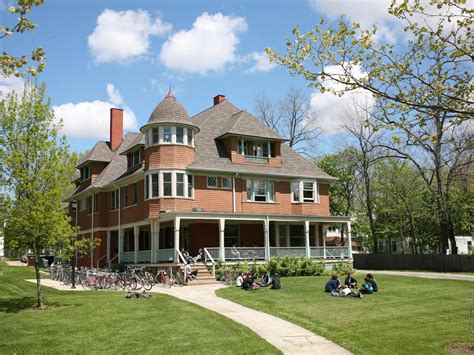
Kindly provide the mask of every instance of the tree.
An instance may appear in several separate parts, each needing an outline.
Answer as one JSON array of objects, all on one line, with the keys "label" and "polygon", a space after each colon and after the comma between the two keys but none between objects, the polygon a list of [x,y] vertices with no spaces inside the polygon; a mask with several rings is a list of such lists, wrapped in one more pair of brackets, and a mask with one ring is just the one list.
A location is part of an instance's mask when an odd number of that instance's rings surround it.
[{"label": "tree", "polygon": [[266,50],[272,60],[287,67],[293,75],[303,75],[315,89],[340,95],[353,90],[366,90],[373,95],[377,102],[374,129],[383,130],[385,134],[392,134],[393,142],[384,146],[412,163],[416,168],[436,201],[439,218],[439,238],[442,249],[446,250],[450,240],[454,254],[457,250],[454,235],[453,217],[449,205],[451,184],[466,167],[472,165],[472,133],[468,127],[474,116],[472,57],[474,50],[472,43],[473,10],[462,0],[431,0],[429,4],[425,2],[404,0],[399,5],[394,1],[388,11],[406,24],[404,28],[408,35],[407,42],[397,46],[376,40],[377,28],[361,31],[358,23],[349,23],[343,18],[334,26],[327,26],[324,20],[309,33],[301,33],[297,28],[293,30],[294,40],[287,40],[287,55],[280,55],[270,49]]},{"label": "tree", "polygon": [[0,156],[6,189],[9,197],[7,204],[5,233],[7,245],[12,248],[27,248],[32,250],[36,259],[35,263],[38,307],[43,306],[39,268],[40,254],[46,250],[56,250],[64,253],[70,248],[74,230],[71,226],[67,210],[63,205],[64,190],[68,185],[74,168],[69,157],[68,148],[64,137],[58,137],[58,126],[54,122],[54,115],[49,102],[45,100],[45,86],[38,87],[27,83],[21,97],[13,91],[0,102],[0,114],[2,118],[0,130]]},{"label": "tree", "polygon": [[309,103],[309,98],[301,89],[291,88],[286,92],[285,96],[276,102],[272,102],[265,94],[258,94],[254,100],[255,111],[257,116],[261,121],[284,137],[288,139],[288,146],[310,156],[308,149],[312,149],[312,145],[319,135],[315,123],[315,118]]},{"label": "tree", "polygon": [[[40,47],[34,50],[29,57],[25,55],[19,56],[15,56],[4,52],[0,54],[0,62],[2,74],[5,78],[11,75],[18,76],[22,76],[26,74],[21,71],[24,66],[27,65],[29,59],[38,63],[37,67],[30,66],[26,68],[26,72],[33,76],[42,71],[45,66],[45,54],[43,49]],[[32,7],[41,5],[45,0],[18,0],[18,6],[11,6],[8,10],[9,12],[19,16],[16,22],[12,25],[8,26],[0,25],[0,39],[1,39],[11,36],[16,33],[22,33],[26,31],[32,30],[38,26],[30,22],[27,16],[28,12],[31,11]]]}]

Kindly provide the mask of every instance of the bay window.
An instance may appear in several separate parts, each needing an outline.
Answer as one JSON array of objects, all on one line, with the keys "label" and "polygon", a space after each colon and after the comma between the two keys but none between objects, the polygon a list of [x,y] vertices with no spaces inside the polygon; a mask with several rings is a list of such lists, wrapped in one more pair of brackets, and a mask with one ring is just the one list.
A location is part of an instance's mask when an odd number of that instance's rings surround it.
[{"label": "bay window", "polygon": [[154,171],[156,172],[151,172],[145,176],[145,182],[146,186],[144,190],[148,191],[146,195],[147,199],[167,197],[168,198],[194,198],[194,185],[193,176],[185,174],[183,171]]},{"label": "bay window", "polygon": [[317,183],[314,181],[291,181],[291,185],[292,203],[319,203],[319,199],[317,187]]},{"label": "bay window", "polygon": [[315,186],[314,182],[303,182],[303,201],[306,202],[315,202],[314,194]]},{"label": "bay window", "polygon": [[262,180],[247,179],[246,182],[247,197],[247,201],[258,202],[274,202],[275,198],[274,197],[274,181]]}]

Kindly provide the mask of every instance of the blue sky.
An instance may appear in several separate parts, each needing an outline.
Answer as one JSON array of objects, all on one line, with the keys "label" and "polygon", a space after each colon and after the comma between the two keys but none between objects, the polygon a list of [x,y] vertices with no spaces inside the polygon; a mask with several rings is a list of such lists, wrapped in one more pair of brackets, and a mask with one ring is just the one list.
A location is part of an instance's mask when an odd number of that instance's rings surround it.
[{"label": "blue sky", "polygon": [[[47,57],[45,70],[38,78],[47,85],[47,93],[58,116],[64,120],[64,132],[68,137],[72,150],[81,151],[91,147],[97,139],[108,140],[108,107],[122,107],[126,111],[126,130],[135,131],[145,123],[153,110],[171,86],[175,94],[191,116],[209,107],[215,94],[223,94],[238,107],[253,112],[253,101],[257,93],[264,93],[272,98],[280,98],[290,87],[305,88],[315,111],[319,113],[322,123],[328,127],[336,121],[345,100],[311,92],[303,79],[290,76],[285,69],[270,64],[262,53],[267,46],[283,53],[285,49],[285,39],[296,25],[307,31],[318,23],[321,16],[334,20],[343,13],[367,27],[376,23],[387,41],[397,41],[397,26],[386,12],[389,0],[354,1],[350,0],[274,1],[120,1],[72,1],[46,0],[44,5],[33,9],[30,19],[39,26],[32,32],[15,35],[2,40],[0,49],[14,54],[29,53],[34,47],[44,47]],[[1,78],[0,85],[1,92],[21,88],[21,79]],[[3,0],[0,7],[2,24],[12,22],[15,15],[4,15],[11,2]],[[321,148],[321,152],[336,149],[332,147]]]}]

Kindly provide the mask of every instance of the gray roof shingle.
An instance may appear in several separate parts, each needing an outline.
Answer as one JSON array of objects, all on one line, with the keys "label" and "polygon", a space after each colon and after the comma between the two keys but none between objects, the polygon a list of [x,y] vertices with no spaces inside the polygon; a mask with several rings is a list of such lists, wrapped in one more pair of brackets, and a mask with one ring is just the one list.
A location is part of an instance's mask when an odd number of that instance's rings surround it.
[{"label": "gray roof shingle", "polygon": [[105,162],[110,162],[114,154],[111,150],[107,142],[102,141],[98,141],[94,146],[87,154],[87,155],[78,162],[77,167],[81,166],[88,161]]}]

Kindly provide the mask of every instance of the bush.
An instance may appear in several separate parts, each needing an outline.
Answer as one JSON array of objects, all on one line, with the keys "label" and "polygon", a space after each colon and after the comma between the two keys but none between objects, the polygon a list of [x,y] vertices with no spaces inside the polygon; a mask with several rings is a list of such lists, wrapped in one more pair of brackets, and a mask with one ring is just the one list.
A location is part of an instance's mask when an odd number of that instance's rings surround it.
[{"label": "bush", "polygon": [[354,272],[354,271],[350,264],[349,264],[342,262],[337,262],[337,263],[333,265],[332,271],[338,274],[339,275],[345,275],[350,272]]},{"label": "bush", "polygon": [[112,264],[110,268],[113,270],[114,270],[118,272],[125,272],[126,270],[126,266],[122,263],[116,263]]}]

